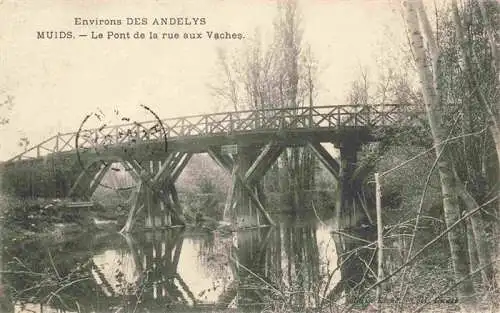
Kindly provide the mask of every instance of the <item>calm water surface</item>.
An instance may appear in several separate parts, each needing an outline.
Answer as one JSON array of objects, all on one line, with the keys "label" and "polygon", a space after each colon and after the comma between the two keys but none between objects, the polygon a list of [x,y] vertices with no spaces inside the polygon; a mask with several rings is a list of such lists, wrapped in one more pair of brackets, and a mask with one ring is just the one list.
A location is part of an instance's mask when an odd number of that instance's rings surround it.
[{"label": "calm water surface", "polygon": [[[15,312],[168,312],[176,311],[201,312],[231,309],[258,311],[284,306],[297,309],[314,308],[340,301],[347,288],[355,288],[368,271],[360,269],[352,253],[345,253],[364,243],[358,240],[331,234],[334,223],[285,218],[276,227],[263,228],[231,233],[176,229],[162,232],[129,235],[111,234],[86,234],[75,239],[62,242],[33,241],[4,243],[2,266],[3,292],[14,300]],[[355,236],[369,239],[373,234],[365,230],[356,232]],[[362,253],[358,251],[355,255],[359,257]]]}]

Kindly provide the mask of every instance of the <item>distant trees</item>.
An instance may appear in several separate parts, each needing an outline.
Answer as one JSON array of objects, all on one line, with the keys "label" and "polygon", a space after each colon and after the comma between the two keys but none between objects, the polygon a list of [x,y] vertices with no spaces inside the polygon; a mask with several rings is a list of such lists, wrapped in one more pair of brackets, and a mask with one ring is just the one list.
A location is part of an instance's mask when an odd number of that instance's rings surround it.
[{"label": "distant trees", "polygon": [[12,109],[14,102],[13,103],[14,98],[13,96],[4,92],[0,91],[0,126],[2,126],[9,123],[8,112]]},{"label": "distant trees", "polygon": [[[246,47],[244,52],[232,59],[228,58],[225,51],[219,50],[218,64],[221,74],[220,83],[212,87],[215,96],[224,101],[225,106],[235,110],[252,109],[297,108],[314,105],[317,89],[317,81],[316,77],[318,66],[309,47],[302,41],[302,32],[299,13],[296,0],[278,2],[278,13],[273,25],[274,37],[269,45],[264,44],[261,33],[256,29],[252,44]],[[272,179],[272,185],[279,185],[281,190],[290,192],[291,203],[296,207],[303,205],[303,191],[311,188],[314,184],[314,172],[315,162],[311,152],[303,148],[289,148],[282,155],[278,162],[271,169],[272,175],[268,175],[268,179]]]},{"label": "distant trees", "polygon": [[215,162],[206,154],[198,154],[193,156],[189,162],[189,164],[182,172],[177,182],[180,193],[181,192],[210,193],[225,193],[229,188],[231,181],[230,175],[223,169],[219,168]]},{"label": "distant trees", "polygon": [[212,218],[222,219],[226,194],[230,188],[231,180],[230,175],[221,168],[206,154],[197,154],[190,159],[189,163],[183,171],[176,182],[179,192],[183,194],[181,198],[185,206],[194,213],[198,211]]}]

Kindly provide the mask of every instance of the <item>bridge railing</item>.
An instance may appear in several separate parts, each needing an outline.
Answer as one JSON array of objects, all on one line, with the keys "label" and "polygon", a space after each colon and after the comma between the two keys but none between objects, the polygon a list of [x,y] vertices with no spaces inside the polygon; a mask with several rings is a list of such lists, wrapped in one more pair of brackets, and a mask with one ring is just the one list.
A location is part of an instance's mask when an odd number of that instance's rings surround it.
[{"label": "bridge railing", "polygon": [[132,144],[143,141],[163,140],[165,136],[170,139],[187,137],[219,135],[288,129],[310,129],[360,127],[400,126],[408,125],[415,122],[414,116],[423,114],[422,108],[411,105],[386,104],[378,105],[347,105],[265,109],[227,112],[171,118],[155,121],[137,122],[91,129],[87,129],[77,132],[58,134],[34,146],[8,161],[10,161],[40,157],[51,153],[72,151],[77,149],[91,149],[107,145]]}]

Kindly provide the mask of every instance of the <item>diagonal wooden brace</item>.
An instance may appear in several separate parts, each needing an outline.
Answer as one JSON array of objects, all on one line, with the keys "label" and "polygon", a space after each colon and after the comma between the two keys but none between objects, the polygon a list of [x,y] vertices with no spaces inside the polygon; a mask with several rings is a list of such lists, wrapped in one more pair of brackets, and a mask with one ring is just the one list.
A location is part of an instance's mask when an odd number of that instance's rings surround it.
[{"label": "diagonal wooden brace", "polygon": [[229,213],[233,210],[233,206],[236,201],[235,202],[236,195],[237,181],[236,177],[238,169],[238,167],[234,166],[232,171],[231,178],[231,183],[226,200],[226,201],[223,214],[223,218],[226,219]]},{"label": "diagonal wooden brace", "polygon": [[156,174],[152,180],[153,183],[167,185],[176,181],[188,163],[191,158],[193,154],[191,153],[174,153],[169,156],[165,161]]},{"label": "diagonal wooden brace", "polygon": [[178,163],[176,167],[172,170],[169,180],[171,183],[175,183],[182,172],[192,157],[194,155],[191,153],[185,153],[182,158]]},{"label": "diagonal wooden brace", "polygon": [[274,222],[260,201],[258,197],[253,189],[248,183],[244,181],[242,176],[239,174],[237,174],[236,177],[238,181],[244,188],[251,201],[257,208],[264,217],[268,224],[274,226],[275,224]]},{"label": "diagonal wooden brace", "polygon": [[263,177],[272,164],[274,164],[285,148],[279,145],[274,141],[272,141],[266,145],[257,158],[250,167],[245,174],[242,181],[249,182],[254,182],[258,180]]},{"label": "diagonal wooden brace", "polygon": [[[175,219],[179,224],[184,225],[185,221],[180,205],[178,201],[177,195],[174,184],[171,181],[168,185],[168,191],[165,191],[161,186],[156,179],[159,179],[167,174],[163,173],[161,175],[153,177],[151,173],[145,169],[135,160],[130,159],[129,161],[131,165],[136,171],[140,173],[141,182],[142,182],[144,186],[149,188],[158,195],[165,205],[173,215]],[[167,162],[170,159],[172,163],[175,159],[178,162],[183,159],[175,155],[171,158],[168,156],[166,162],[162,166],[159,170],[165,172],[173,166]],[[174,202],[174,206],[170,205],[171,203],[169,195],[172,195]]]},{"label": "diagonal wooden brace", "polygon": [[212,159],[222,168],[227,170],[230,174],[231,173],[235,163],[233,159],[227,155],[225,155],[219,152],[215,149],[211,147],[212,148],[208,148],[207,152]]},{"label": "diagonal wooden brace", "polygon": [[[87,200],[90,199],[91,193],[89,193],[89,189],[90,189],[93,181],[95,181],[103,170],[103,167],[106,167],[106,164],[101,164],[101,162],[95,161],[86,166],[82,171],[73,185],[69,193],[69,197],[80,196]],[[99,184],[102,177],[97,180],[97,184]]]},{"label": "diagonal wooden brace", "polygon": [[91,197],[100,184],[103,178],[108,171],[112,164],[113,163],[107,163],[105,166],[101,167],[100,171],[97,173],[94,179],[91,183],[88,191],[88,195]]},{"label": "diagonal wooden brace", "polygon": [[339,164],[321,144],[322,143],[316,142],[308,142],[308,146],[311,150],[327,169],[336,179],[338,181],[339,181],[340,175],[339,176],[340,170],[340,166]]},{"label": "diagonal wooden brace", "polygon": [[153,181],[155,182],[160,181],[165,179],[165,177],[168,177],[178,163],[183,154],[181,153],[175,152],[177,153],[171,153],[165,160],[159,170],[158,173],[152,173],[152,175],[154,175]]},{"label": "diagonal wooden brace", "polygon": [[142,204],[142,200],[144,196],[143,192],[144,188],[142,182],[139,183],[138,191],[135,196],[135,198],[131,208],[129,212],[127,220],[124,226],[120,231],[120,233],[126,233],[130,232],[133,226],[136,217],[140,211],[144,206],[144,204]]},{"label": "diagonal wooden brace", "polygon": [[[226,212],[233,208],[236,201],[236,189],[241,186],[245,194],[262,215],[269,225],[276,225],[262,204],[254,189],[251,185],[256,181],[258,177],[261,177],[269,167],[279,156],[283,150],[273,141],[266,146],[244,175],[240,171],[239,167],[231,157],[218,152],[212,148],[208,148],[208,153],[213,160],[220,166],[232,174],[232,185],[229,191],[228,198],[225,205],[225,212]],[[244,177],[248,175],[249,179]]]},{"label": "diagonal wooden brace", "polygon": [[139,174],[128,161],[127,161],[122,162],[122,163],[126,172],[130,174],[130,175],[134,180],[136,182],[140,182],[140,178]]}]

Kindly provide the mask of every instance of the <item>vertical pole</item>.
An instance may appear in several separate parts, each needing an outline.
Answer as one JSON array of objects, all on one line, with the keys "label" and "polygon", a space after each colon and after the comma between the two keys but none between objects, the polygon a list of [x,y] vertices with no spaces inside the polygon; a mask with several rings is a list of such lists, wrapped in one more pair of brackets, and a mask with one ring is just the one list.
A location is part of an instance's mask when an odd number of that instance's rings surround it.
[{"label": "vertical pole", "polygon": [[148,186],[145,190],[145,203],[144,203],[147,208],[147,213],[145,223],[145,228],[150,229],[154,228],[153,227],[152,221],[153,221],[152,217],[153,213],[152,215],[151,195],[151,191]]},{"label": "vertical pole", "polygon": [[140,125],[136,125],[136,131],[135,129],[136,133],[136,142],[139,142],[141,138],[140,135]]},{"label": "vertical pole", "polygon": [[309,128],[313,128],[313,113],[312,104],[311,102],[308,111],[309,109]]},{"label": "vertical pole", "polygon": [[[149,189],[148,198],[148,205],[150,209],[150,214],[151,218],[150,218],[152,230],[153,230],[153,237],[156,230],[156,224],[157,210],[155,198],[156,198],[156,194],[153,190]],[[154,243],[153,245],[153,250],[154,248]]]},{"label": "vertical pole", "polygon": [[380,282],[382,281],[383,277],[383,226],[382,222],[381,193],[381,188],[380,183],[379,172],[375,173],[376,197],[376,208],[377,230],[377,236],[378,258],[378,272],[377,283],[379,283],[376,290],[376,301],[380,302],[381,295],[382,289]]},{"label": "vertical pole", "polygon": [[55,147],[55,152],[59,152],[59,141],[60,133],[57,133]]},{"label": "vertical pole", "polygon": [[360,189],[361,188],[359,179],[353,179],[353,177],[357,162],[357,152],[360,146],[350,138],[345,138],[338,145],[340,152],[340,162],[336,206],[336,211],[335,213],[339,229],[354,226],[354,221],[356,220],[353,215],[354,213],[354,206],[355,200]]},{"label": "vertical pole", "polygon": [[[233,115],[230,111],[229,116],[229,121],[230,119],[229,128],[229,132],[233,132],[234,127],[233,124]],[[221,123],[220,121],[219,123]]]}]

